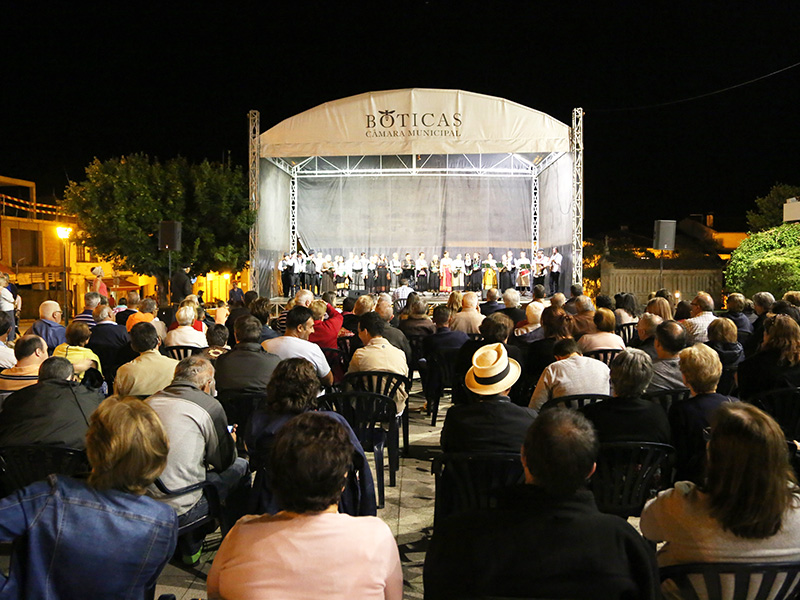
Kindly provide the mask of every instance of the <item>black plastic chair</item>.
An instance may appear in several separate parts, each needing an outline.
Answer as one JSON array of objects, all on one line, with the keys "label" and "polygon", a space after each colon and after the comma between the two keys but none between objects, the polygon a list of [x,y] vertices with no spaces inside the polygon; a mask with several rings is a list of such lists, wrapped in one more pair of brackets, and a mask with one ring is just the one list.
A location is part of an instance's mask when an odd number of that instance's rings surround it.
[{"label": "black plastic chair", "polygon": [[426,398],[428,402],[428,414],[431,415],[431,427],[436,425],[441,397],[448,391],[452,394],[453,388],[456,383],[455,366],[455,361],[458,353],[458,349],[441,352],[435,352],[427,357],[428,364],[428,368],[431,374],[430,382],[431,382],[430,388],[426,390]]},{"label": "black plastic chair", "polygon": [[624,517],[639,516],[646,501],[671,483],[668,473],[670,459],[676,451],[671,445],[647,442],[615,442],[601,444],[596,463],[596,469],[590,483],[599,511]]},{"label": "black plastic chair", "polygon": [[[408,339],[411,350],[411,361],[408,366],[409,368],[409,379],[413,381],[413,375],[415,370],[420,373],[421,379],[423,374],[420,366],[420,361],[424,358],[423,341],[427,335],[407,335],[406,338]],[[424,381],[423,383],[423,390],[424,388]]]},{"label": "black plastic chair", "polygon": [[321,348],[333,375],[334,385],[340,384],[344,379],[349,364],[349,360],[344,352],[340,349],[326,348]]},{"label": "black plastic chair", "polygon": [[493,508],[496,504],[496,492],[506,487],[524,482],[524,472],[519,453],[446,453],[436,457],[432,465],[436,489],[435,496],[434,525],[450,515],[467,510]]},{"label": "black plastic chair", "polygon": [[85,452],[77,449],[40,444],[36,445],[10,446],[0,448],[0,494],[4,497],[15,491],[33,483],[44,479],[51,474],[74,475],[88,473],[90,468]]},{"label": "black plastic chair", "polygon": [[467,333],[469,340],[476,341],[482,341],[484,336],[480,333]]},{"label": "black plastic chair", "polygon": [[579,409],[585,406],[606,400],[612,397],[602,394],[577,394],[553,398],[548,401],[541,407],[540,412],[554,408],[559,407],[574,409]]},{"label": "black plastic chair", "polygon": [[165,354],[174,359],[180,360],[201,352],[206,348],[202,348],[193,346],[168,346],[163,349]]},{"label": "black plastic chair", "polygon": [[626,346],[630,346],[631,342],[636,339],[638,339],[637,323],[635,322],[620,325],[616,327],[616,334],[621,337]]},{"label": "black plastic chair", "polygon": [[359,346],[355,342],[360,342],[356,336],[345,336],[337,338],[337,345],[344,355],[346,363],[348,366],[355,350]]},{"label": "black plastic chair", "polygon": [[781,600],[797,597],[800,578],[800,563],[794,562],[750,563],[746,562],[723,562],[719,563],[690,563],[659,568],[662,584],[668,580],[672,581],[679,591],[682,598],[689,600],[704,598],[719,600],[762,599]]},{"label": "black plastic chair", "polygon": [[688,388],[675,388],[677,389],[661,390],[644,394],[644,398],[651,400],[660,404],[667,414],[670,408],[673,403],[684,401],[689,399],[690,391]]},{"label": "black plastic chair", "polygon": [[609,366],[613,360],[623,350],[615,349],[600,349],[586,352],[585,356],[593,358],[599,360]]},{"label": "black plastic chair", "polygon": [[[386,371],[366,371],[349,373],[345,377],[345,385],[355,390],[374,392],[394,399],[400,386],[404,386],[406,393],[410,394],[412,386],[411,380],[403,375]],[[408,401],[403,412],[397,416],[402,433],[403,441],[403,454],[408,456],[410,443]],[[398,462],[395,470],[400,467]]]},{"label": "black plastic chair", "polygon": [[374,457],[378,490],[378,507],[383,508],[385,500],[384,485],[384,461],[383,455],[385,447],[389,456],[389,485],[393,488],[396,484],[396,468],[399,468],[399,442],[398,421],[396,417],[396,405],[393,399],[385,395],[369,391],[349,391],[323,395],[319,398],[320,408],[337,412],[345,418],[360,441],[365,452],[372,452]]},{"label": "black plastic chair", "polygon": [[783,430],[786,438],[791,439],[800,439],[800,388],[784,388],[761,393],[749,401],[754,405],[760,408],[769,414],[776,420]]}]

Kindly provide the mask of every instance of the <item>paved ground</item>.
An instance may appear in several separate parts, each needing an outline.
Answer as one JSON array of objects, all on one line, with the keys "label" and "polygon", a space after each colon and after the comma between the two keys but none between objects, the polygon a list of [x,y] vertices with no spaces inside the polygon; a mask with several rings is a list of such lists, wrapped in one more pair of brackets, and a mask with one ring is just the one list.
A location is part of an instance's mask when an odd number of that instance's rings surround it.
[{"label": "paved ground", "polygon": [[[434,455],[439,452],[439,434],[448,402],[443,400],[437,427],[430,427],[430,418],[419,412],[423,402],[419,389],[419,384],[416,380],[410,400],[411,457],[401,459],[396,488],[388,487],[388,474],[386,490],[385,508],[379,509],[378,514],[390,527],[397,541],[403,566],[406,599],[421,599],[423,595],[422,568],[433,521],[434,485],[431,464]],[[171,563],[164,569],[158,583],[156,598],[159,594],[172,593],[179,600],[206,599],[205,578],[220,542],[220,537],[217,533],[207,537],[200,563],[195,569],[182,568]]]}]

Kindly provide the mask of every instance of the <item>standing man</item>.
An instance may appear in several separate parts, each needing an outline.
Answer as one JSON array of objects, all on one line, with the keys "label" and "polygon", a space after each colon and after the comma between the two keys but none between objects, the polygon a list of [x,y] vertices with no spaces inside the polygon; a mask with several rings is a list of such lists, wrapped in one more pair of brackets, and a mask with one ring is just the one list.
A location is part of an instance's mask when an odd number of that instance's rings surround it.
[{"label": "standing man", "polygon": [[558,247],[553,247],[550,259],[550,279],[549,283],[551,296],[560,291],[560,279],[563,257],[559,252]]},{"label": "standing man", "polygon": [[190,266],[185,266],[174,273],[170,281],[171,291],[171,302],[174,304],[179,304],[184,298],[192,293],[192,283],[188,274],[190,270]]},{"label": "standing man", "polygon": [[292,284],[292,277],[294,270],[294,261],[290,259],[288,253],[284,253],[282,260],[279,263],[278,267],[281,273],[282,289],[283,296],[290,297]]},{"label": "standing man", "polygon": [[229,302],[235,302],[244,303],[244,294],[242,290],[239,286],[239,282],[235,280],[232,283],[232,288],[229,293]]}]

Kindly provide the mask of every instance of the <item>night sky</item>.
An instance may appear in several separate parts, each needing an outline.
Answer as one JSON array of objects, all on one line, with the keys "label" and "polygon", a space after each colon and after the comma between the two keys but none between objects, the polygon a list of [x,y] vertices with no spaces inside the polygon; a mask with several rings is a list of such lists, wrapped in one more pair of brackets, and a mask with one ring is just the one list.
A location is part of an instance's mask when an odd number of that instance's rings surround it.
[{"label": "night sky", "polygon": [[36,181],[40,198],[62,193],[68,179],[81,180],[84,168],[95,156],[104,159],[138,151],[164,159],[180,154],[194,160],[231,158],[234,163],[247,164],[247,110],[260,110],[262,130],[318,104],[367,91],[415,87],[452,88],[503,97],[541,111],[569,124],[573,106],[585,108],[585,230],[588,235],[627,224],[649,232],[653,219],[681,219],[690,213],[714,211],[719,229],[745,229],[745,211],[776,182],[800,185],[798,97],[800,66],[725,92],[690,101],[674,103],[750,81],[800,62],[800,8],[797,2],[707,3],[431,2],[327,3],[323,9],[311,3],[129,3],[89,10],[76,3],[58,5],[23,3],[4,8],[0,49],[0,174]]}]

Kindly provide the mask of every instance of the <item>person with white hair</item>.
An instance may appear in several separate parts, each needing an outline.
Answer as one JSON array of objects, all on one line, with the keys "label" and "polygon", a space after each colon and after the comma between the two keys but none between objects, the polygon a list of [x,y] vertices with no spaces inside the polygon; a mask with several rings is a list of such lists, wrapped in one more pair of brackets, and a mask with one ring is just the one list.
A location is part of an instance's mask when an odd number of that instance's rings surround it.
[{"label": "person with white hair", "polygon": [[39,309],[39,317],[25,334],[32,334],[37,335],[46,341],[49,356],[52,355],[55,348],[59,345],[66,342],[66,329],[61,323],[63,313],[57,301],[47,300],[40,304]]},{"label": "person with white hair", "polygon": [[462,311],[454,315],[451,322],[451,329],[455,331],[462,331],[468,334],[478,334],[480,325],[485,317],[478,310],[478,295],[474,292],[467,292],[464,296],[462,302]]},{"label": "person with white hair", "polygon": [[179,327],[167,333],[165,345],[168,347],[175,346],[192,346],[202,348],[208,347],[207,339],[204,333],[196,329],[192,326],[196,316],[196,309],[190,305],[180,307],[175,316]]},{"label": "person with white hair", "polygon": [[520,322],[526,320],[526,312],[520,306],[521,299],[520,294],[515,288],[508,288],[503,293],[502,298],[505,308],[499,311],[509,316],[515,325]]},{"label": "person with white hair", "polygon": [[86,293],[84,296],[84,311],[74,317],[73,321],[86,323],[90,329],[93,329],[96,323],[93,317],[93,310],[102,302],[102,296],[97,292],[92,291]]}]

